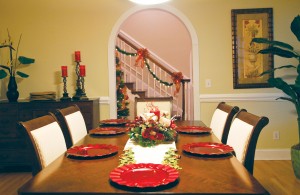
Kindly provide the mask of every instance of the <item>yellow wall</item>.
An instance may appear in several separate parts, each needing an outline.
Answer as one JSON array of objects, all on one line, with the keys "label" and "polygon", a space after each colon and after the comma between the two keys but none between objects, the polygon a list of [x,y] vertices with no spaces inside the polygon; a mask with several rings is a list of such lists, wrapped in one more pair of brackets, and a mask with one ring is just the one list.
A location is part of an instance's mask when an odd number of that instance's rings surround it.
[{"label": "yellow wall", "polygon": [[[108,97],[108,40],[113,27],[120,17],[129,9],[137,5],[125,0],[10,0],[0,0],[0,38],[1,42],[6,36],[6,29],[9,29],[15,43],[20,33],[23,34],[20,50],[20,55],[36,58],[36,63],[22,70],[31,76],[18,83],[21,100],[28,97],[30,92],[55,90],[60,98],[62,91],[62,84],[60,76],[60,66],[65,65],[69,66],[69,72],[74,69],[73,54],[75,50],[80,50],[82,55],[82,64],[87,65],[86,90],[88,97]],[[274,38],[279,40],[286,41],[294,45],[300,46],[289,30],[290,23],[295,16],[299,14],[300,0],[225,0],[173,0],[167,4],[177,9],[188,18],[195,29],[199,40],[200,84],[200,94],[278,93],[277,89],[244,89],[234,90],[232,85],[231,17],[230,17],[231,9],[252,8],[261,8],[272,7],[274,14]],[[296,127],[296,116],[290,112],[294,109],[288,102],[242,102],[230,102],[259,115],[267,115],[270,119],[270,123],[260,136],[257,148],[288,148],[298,141]],[[201,119],[209,125],[211,115],[217,103],[201,103]],[[68,79],[68,90],[69,94],[74,94],[75,82],[74,75],[70,75]],[[101,105],[101,119],[109,117],[109,105]],[[0,84],[1,89],[0,94],[1,99],[5,98],[6,86],[6,80],[1,80]],[[273,130],[280,130],[282,139],[276,141],[272,140],[272,134]],[[206,89],[204,85],[207,78],[212,79],[212,87]],[[278,66],[284,61],[276,57],[274,66]],[[0,52],[0,62],[3,63],[3,57]]]}]

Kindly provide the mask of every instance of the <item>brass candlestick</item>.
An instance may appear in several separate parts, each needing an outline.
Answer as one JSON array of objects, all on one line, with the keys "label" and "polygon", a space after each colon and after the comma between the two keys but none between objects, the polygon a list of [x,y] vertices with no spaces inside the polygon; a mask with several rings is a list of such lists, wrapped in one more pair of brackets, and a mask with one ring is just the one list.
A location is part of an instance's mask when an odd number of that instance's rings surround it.
[{"label": "brass candlestick", "polygon": [[68,96],[66,82],[67,84],[67,80],[65,76],[63,76],[63,81],[64,85],[63,90],[64,91],[62,99],[61,97],[60,100],[64,101],[68,101],[72,99]]}]

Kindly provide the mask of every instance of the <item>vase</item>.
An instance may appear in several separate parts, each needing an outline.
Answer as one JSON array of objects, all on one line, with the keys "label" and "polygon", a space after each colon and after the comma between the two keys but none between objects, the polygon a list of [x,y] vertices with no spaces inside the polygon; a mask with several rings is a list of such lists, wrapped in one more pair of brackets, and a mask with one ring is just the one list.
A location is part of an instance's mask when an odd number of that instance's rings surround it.
[{"label": "vase", "polygon": [[296,177],[296,178],[300,179],[300,143],[298,144],[297,144],[291,147],[291,157],[294,173]]},{"label": "vase", "polygon": [[16,80],[14,76],[11,76],[9,79],[8,87],[8,91],[7,91],[6,95],[10,103],[11,102],[16,102],[18,100],[19,94],[18,90],[17,89],[17,85]]}]

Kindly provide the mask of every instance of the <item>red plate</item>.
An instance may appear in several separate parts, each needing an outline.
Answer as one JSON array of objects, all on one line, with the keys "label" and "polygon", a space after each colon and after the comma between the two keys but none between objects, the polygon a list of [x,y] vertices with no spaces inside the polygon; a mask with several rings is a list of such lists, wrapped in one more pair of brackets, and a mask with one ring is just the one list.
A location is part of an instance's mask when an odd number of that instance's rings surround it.
[{"label": "red plate", "polygon": [[104,120],[100,121],[100,124],[107,125],[125,125],[125,124],[130,122],[129,120],[123,119],[106,119],[108,120]]},{"label": "red plate", "polygon": [[203,142],[199,142],[197,143],[192,143],[183,145],[183,150],[186,152],[194,154],[207,155],[222,155],[230,153],[234,151],[232,147],[228,145],[226,145],[219,143]]},{"label": "red plate", "polygon": [[67,157],[74,157],[91,158],[95,158],[104,157],[118,152],[118,147],[114,145],[102,144],[89,144],[87,145],[75,146],[71,148],[68,149],[66,155],[67,153]]},{"label": "red plate", "polygon": [[175,129],[179,132],[184,133],[206,133],[211,132],[212,129],[208,127],[202,126],[179,126]]},{"label": "red plate", "polygon": [[100,127],[93,129],[88,132],[92,135],[111,135],[120,134],[125,132],[128,131],[128,128],[114,127]]},{"label": "red plate", "polygon": [[110,179],[117,184],[129,187],[135,187],[142,188],[151,187],[155,187],[168,184],[175,181],[179,176],[179,172],[175,169],[167,165],[147,163],[141,163],[139,164],[131,164],[122,166],[115,169],[110,173]]}]

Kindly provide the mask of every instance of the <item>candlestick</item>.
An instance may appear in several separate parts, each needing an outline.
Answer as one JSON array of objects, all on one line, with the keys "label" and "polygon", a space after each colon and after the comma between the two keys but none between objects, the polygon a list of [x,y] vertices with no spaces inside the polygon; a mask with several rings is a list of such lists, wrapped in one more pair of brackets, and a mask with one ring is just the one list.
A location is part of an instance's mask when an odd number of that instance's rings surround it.
[{"label": "candlestick", "polygon": [[67,84],[67,81],[66,76],[61,76],[63,77],[63,81],[64,85],[63,90],[64,91],[63,96],[60,100],[64,101],[69,100],[70,100],[72,99],[68,96],[66,82]]},{"label": "candlestick", "polygon": [[61,66],[62,76],[63,77],[68,77],[67,66]]},{"label": "candlestick", "polygon": [[85,65],[80,65],[79,68],[79,73],[80,77],[85,77],[86,76]]},{"label": "candlestick", "polygon": [[80,51],[75,51],[75,60],[76,62],[80,62],[81,60],[81,58]]}]

